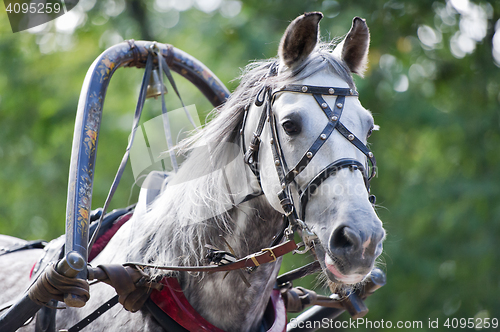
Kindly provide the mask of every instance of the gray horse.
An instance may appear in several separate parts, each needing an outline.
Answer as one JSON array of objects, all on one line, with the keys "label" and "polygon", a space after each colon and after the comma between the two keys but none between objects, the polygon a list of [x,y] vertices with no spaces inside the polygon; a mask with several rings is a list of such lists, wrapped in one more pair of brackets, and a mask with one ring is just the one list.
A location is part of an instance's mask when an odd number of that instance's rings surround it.
[{"label": "gray horse", "polygon": [[[316,236],[312,246],[328,283],[337,285],[362,283],[374,266],[376,259],[381,253],[385,233],[370,201],[366,185],[368,167],[353,167],[367,164],[368,154],[352,143],[357,140],[366,147],[368,137],[376,127],[372,115],[359,103],[351,73],[362,75],[367,62],[369,31],[364,19],[355,18],[351,29],[339,46],[319,42],[319,22],[322,17],[321,13],[308,13],[298,17],[289,25],[282,38],[276,58],[250,64],[242,76],[240,85],[208,125],[182,145],[183,149],[192,151],[177,173],[168,177],[168,184],[151,203],[141,196],[133,217],[120,229],[107,246],[90,264],[94,265],[111,263],[142,262],[157,265],[205,265],[206,245],[227,250],[229,245],[237,257],[243,257],[267,247],[282,228],[284,209],[278,194],[284,187],[276,171],[278,165],[273,144],[279,144],[283,159],[289,165],[296,165],[304,155],[308,157],[307,166],[300,169],[286,187],[295,203],[299,201],[300,192],[323,170],[335,161],[346,159],[357,161],[325,178],[310,195],[307,206],[294,203],[295,212],[303,216],[309,232]],[[207,321],[224,331],[259,331],[266,306],[270,298],[281,263],[280,259],[274,262],[262,265],[251,273],[243,272],[250,286],[245,285],[240,273],[169,273],[177,278],[189,303]],[[42,249],[17,252],[0,256],[0,304],[21,294],[29,282],[29,271],[42,254]],[[132,313],[117,305],[87,327],[84,331],[164,331],[146,310]],[[268,125],[263,127],[256,159],[257,173],[244,163],[241,142],[250,142],[265,105],[255,102],[269,86],[274,92],[271,104],[275,135]],[[115,290],[101,282],[90,287],[91,298],[83,308],[68,308],[57,313],[57,329],[69,328],[113,296]],[[342,108],[341,121],[350,132],[346,137],[334,129],[329,137],[319,136],[330,121],[322,110],[328,106]],[[311,94],[277,90],[286,84],[326,87],[330,94],[323,96],[325,103],[319,105]],[[335,89],[346,89],[352,93],[346,96],[343,106],[336,103]],[[324,140],[318,151],[309,155],[308,150],[318,137]],[[146,271],[152,276],[165,275],[165,271],[153,268]],[[6,246],[12,238],[0,237],[0,246]],[[256,191],[262,194],[248,200],[243,198]],[[33,324],[20,330],[33,331]]]}]

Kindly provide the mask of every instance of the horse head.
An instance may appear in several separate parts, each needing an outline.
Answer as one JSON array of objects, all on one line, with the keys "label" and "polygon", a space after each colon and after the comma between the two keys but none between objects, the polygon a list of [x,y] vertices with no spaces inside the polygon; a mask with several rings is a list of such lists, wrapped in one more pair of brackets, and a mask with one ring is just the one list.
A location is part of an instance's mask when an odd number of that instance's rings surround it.
[{"label": "horse head", "polygon": [[245,125],[245,137],[249,142],[252,136],[259,136],[257,153],[250,158],[250,162],[258,161],[261,188],[271,206],[282,214],[293,215],[306,226],[303,232],[309,233],[310,243],[328,279],[334,283],[353,284],[361,282],[371,271],[377,258],[381,253],[385,232],[372,204],[369,191],[369,181],[375,173],[375,160],[372,153],[367,147],[367,140],[375,126],[371,113],[361,105],[352,78],[351,73],[362,75],[366,64],[370,37],[368,28],[364,20],[356,17],[346,38],[332,50],[330,45],[319,43],[319,23],[322,13],[307,13],[295,19],[284,32],[279,48],[279,60],[271,66],[265,78],[265,88],[257,94],[257,101],[248,112],[262,112],[269,125],[262,126],[261,133],[255,134],[259,127],[256,116]]}]

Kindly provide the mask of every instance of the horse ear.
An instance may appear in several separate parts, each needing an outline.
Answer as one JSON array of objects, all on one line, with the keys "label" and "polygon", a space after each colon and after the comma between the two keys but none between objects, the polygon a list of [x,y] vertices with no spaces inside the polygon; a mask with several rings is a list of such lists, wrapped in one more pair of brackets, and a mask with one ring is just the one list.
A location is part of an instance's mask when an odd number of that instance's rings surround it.
[{"label": "horse ear", "polygon": [[334,53],[342,59],[351,71],[353,73],[363,76],[368,60],[368,52],[370,40],[370,35],[368,27],[365,20],[356,16],[353,20],[351,28],[344,40],[335,48]]},{"label": "horse ear", "polygon": [[278,53],[281,63],[290,68],[300,65],[314,49],[318,41],[319,33],[319,22],[322,18],[323,14],[319,12],[310,12],[297,17],[287,28],[281,40]]}]

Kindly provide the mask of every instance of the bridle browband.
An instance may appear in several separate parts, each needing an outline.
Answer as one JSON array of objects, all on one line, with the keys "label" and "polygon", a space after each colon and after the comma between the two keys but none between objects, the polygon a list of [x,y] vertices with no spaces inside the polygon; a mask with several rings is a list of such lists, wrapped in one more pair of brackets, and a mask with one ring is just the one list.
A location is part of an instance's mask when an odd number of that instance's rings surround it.
[{"label": "bridle browband", "polygon": [[[376,175],[376,161],[374,155],[366,145],[341,123],[341,117],[345,104],[345,98],[349,96],[358,96],[357,91],[349,88],[289,84],[275,90],[268,86],[264,86],[256,96],[255,105],[259,107],[264,106],[257,126],[247,150],[244,150],[244,162],[248,164],[260,183],[260,177],[258,165],[258,154],[261,141],[260,137],[267,120],[271,135],[270,145],[275,166],[282,190],[277,194],[286,218],[288,218],[292,231],[296,229],[302,230],[302,235],[306,249],[317,236],[310,232],[304,222],[306,206],[310,197],[323,182],[338,171],[344,168],[361,171],[371,204],[375,204],[375,196],[370,195],[370,180]],[[328,119],[328,123],[319,135],[292,169],[287,164],[282,151],[279,139],[275,115],[272,107],[277,94],[283,92],[301,93],[312,95]],[[365,165],[354,159],[342,158],[331,163],[320,172],[301,190],[295,179],[305,168],[330,136],[335,129],[364,154],[372,166]],[[300,209],[296,209],[290,190],[290,186],[293,182],[296,186],[300,201]],[[245,107],[245,113],[240,132],[241,136],[242,148],[245,149],[244,136],[244,128],[249,107]],[[324,99],[323,95],[337,96],[333,110]],[[272,65],[269,72],[268,77],[277,75],[276,65]],[[300,210],[300,217],[296,214]]]}]

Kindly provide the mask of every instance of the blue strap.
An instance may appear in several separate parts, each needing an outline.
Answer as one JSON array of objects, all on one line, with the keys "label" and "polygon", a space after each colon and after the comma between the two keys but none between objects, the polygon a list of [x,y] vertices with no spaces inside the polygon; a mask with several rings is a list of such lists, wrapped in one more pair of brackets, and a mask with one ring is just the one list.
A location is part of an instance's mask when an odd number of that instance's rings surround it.
[{"label": "blue strap", "polygon": [[[173,147],[174,147],[168,114],[165,102],[164,93],[161,93],[162,107],[162,111],[163,125],[167,143],[168,147],[168,151],[171,161],[174,172],[178,172],[178,165],[177,161]],[[161,87],[163,88],[164,85],[163,80],[163,73],[164,69],[163,62],[166,66],[166,62],[163,57],[164,56],[158,55],[158,62],[160,73],[160,77]]]},{"label": "blue strap", "polygon": [[167,77],[173,89],[180,101],[182,105],[187,117],[195,129],[196,131],[197,127],[193,119],[187,109],[182,99],[178,90],[175,82],[172,75],[167,63],[162,55],[160,53],[159,58],[159,62],[160,70],[163,69],[163,71]]}]

